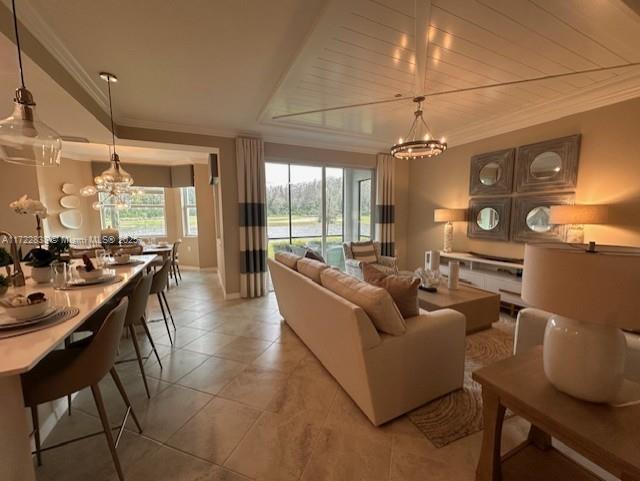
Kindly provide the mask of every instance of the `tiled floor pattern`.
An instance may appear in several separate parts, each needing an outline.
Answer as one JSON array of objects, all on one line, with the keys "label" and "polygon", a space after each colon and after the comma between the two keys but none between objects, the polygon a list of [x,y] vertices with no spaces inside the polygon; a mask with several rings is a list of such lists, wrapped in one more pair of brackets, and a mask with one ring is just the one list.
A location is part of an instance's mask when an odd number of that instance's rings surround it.
[{"label": "tiled floor pattern", "polygon": [[[153,398],[147,399],[136,362],[124,362],[117,367],[144,428],[143,435],[138,435],[131,420],[118,450],[128,481],[239,481],[248,479],[270,481],[445,481],[472,480],[480,448],[481,432],[436,450],[405,416],[379,428],[374,427],[290,329],[281,322],[274,296],[248,301],[224,301],[214,273],[183,272],[184,282],[167,294],[177,326],[174,348],[170,345],[163,322],[153,322],[150,327],[162,359],[162,370],[152,355],[145,365]],[[117,479],[103,435],[44,453],[44,466],[37,469],[38,481],[97,481]],[[74,399],[72,416],[62,418],[47,442],[52,443],[98,430],[100,425],[90,392],[84,390]],[[112,425],[118,425],[124,413],[124,406],[111,380],[106,378],[101,386]],[[509,449],[525,438],[528,425],[517,417],[506,421],[503,447]],[[131,339],[123,339],[120,359],[132,358]],[[158,318],[157,302],[151,301],[151,318]]]}]

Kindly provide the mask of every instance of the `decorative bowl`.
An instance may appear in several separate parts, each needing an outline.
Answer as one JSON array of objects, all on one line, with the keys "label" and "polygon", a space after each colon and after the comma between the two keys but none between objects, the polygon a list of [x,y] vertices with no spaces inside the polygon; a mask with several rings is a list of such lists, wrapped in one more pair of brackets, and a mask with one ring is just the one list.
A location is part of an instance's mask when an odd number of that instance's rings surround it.
[{"label": "decorative bowl", "polygon": [[34,304],[32,304],[17,306],[10,306],[3,302],[3,306],[9,316],[17,320],[25,320],[35,318],[45,313],[49,307],[49,303],[48,298],[42,301]]},{"label": "decorative bowl", "polygon": [[77,266],[77,272],[80,278],[89,281],[98,279],[104,275],[104,269],[99,269],[97,268],[91,271],[87,271],[85,266]]}]

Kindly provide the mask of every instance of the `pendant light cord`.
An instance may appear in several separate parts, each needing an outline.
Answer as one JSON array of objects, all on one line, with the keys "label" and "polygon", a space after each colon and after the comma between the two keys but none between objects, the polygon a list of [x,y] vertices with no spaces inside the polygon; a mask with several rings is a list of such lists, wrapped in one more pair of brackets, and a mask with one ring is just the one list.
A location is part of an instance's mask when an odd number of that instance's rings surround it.
[{"label": "pendant light cord", "polygon": [[116,154],[116,148],[115,135],[113,118],[112,103],[111,90],[110,88],[111,76],[106,77],[107,78],[109,103],[111,128],[112,137],[113,153]]},{"label": "pendant light cord", "polygon": [[18,50],[18,59],[20,76],[22,88],[26,88],[24,78],[23,71],[23,67],[21,53],[20,40],[19,36],[17,16],[16,11],[15,0],[12,0],[12,6],[14,26],[17,50]]}]

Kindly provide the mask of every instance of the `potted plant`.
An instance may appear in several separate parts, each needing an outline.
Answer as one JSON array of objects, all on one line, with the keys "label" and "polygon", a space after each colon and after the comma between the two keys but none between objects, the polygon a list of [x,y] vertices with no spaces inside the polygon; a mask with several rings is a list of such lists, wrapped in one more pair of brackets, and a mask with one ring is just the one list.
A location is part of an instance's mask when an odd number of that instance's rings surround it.
[{"label": "potted plant", "polygon": [[32,267],[31,276],[36,283],[46,283],[50,282],[51,275],[50,268],[51,264],[56,260],[56,255],[52,252],[46,249],[40,248],[34,248],[25,257],[25,262]]},{"label": "potted plant", "polygon": [[69,239],[65,237],[60,236],[58,237],[54,237],[49,240],[48,245],[48,250],[54,254],[59,262],[61,259],[61,255],[69,251],[70,247]]},{"label": "potted plant", "polygon": [[1,274],[0,275],[0,296],[3,296],[7,291],[10,284],[10,278]]},{"label": "potted plant", "polygon": [[43,235],[42,220],[46,218],[48,214],[47,208],[38,200],[28,198],[27,195],[24,195],[17,200],[10,203],[9,207],[19,214],[26,215],[34,215],[36,220],[37,242],[40,248],[44,240]]}]

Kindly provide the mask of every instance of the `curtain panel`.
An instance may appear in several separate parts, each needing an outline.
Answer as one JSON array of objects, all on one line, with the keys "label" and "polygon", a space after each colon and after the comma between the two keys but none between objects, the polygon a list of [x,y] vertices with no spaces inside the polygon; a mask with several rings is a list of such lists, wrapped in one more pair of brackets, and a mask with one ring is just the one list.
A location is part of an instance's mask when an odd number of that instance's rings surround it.
[{"label": "curtain panel", "polygon": [[395,202],[394,159],[390,154],[378,153],[377,158],[376,181],[376,198],[375,237],[381,244],[381,254],[385,256],[395,256]]},{"label": "curtain panel", "polygon": [[236,139],[236,155],[238,187],[240,238],[241,264],[241,297],[246,298],[260,297],[267,293],[267,268],[266,264],[267,252],[266,211],[266,190],[264,152],[264,147],[262,139],[257,138],[240,137]]}]

